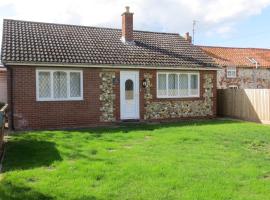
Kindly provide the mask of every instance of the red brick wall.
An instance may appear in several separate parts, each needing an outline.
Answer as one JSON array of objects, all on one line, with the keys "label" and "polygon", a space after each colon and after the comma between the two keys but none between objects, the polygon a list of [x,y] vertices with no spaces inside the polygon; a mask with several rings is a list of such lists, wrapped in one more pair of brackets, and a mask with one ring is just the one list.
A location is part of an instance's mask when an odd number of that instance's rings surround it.
[{"label": "red brick wall", "polygon": [[7,73],[5,69],[0,69],[0,102],[5,102],[6,104],[7,100]]},{"label": "red brick wall", "polygon": [[99,123],[100,111],[99,112],[100,104],[99,97],[100,93],[99,84],[100,86],[99,69],[83,69],[84,92],[83,90],[84,100],[80,101],[36,101],[36,73],[34,67],[13,67],[13,100],[13,107],[14,129],[42,129],[55,128],[78,127],[88,126]]},{"label": "red brick wall", "polygon": [[212,117],[216,117],[217,113],[217,71],[211,71],[211,72],[214,76],[213,84],[214,82],[213,95],[214,95],[213,98],[214,105],[213,106],[213,112],[214,116]]},{"label": "red brick wall", "polygon": [[[103,69],[91,68],[83,68],[83,91],[84,99],[80,101],[36,101],[36,72],[35,67],[24,66],[26,67],[13,67],[8,69],[8,79],[9,103],[13,112],[13,125],[15,130],[26,129],[39,129],[62,128],[88,127],[91,126],[102,125],[106,123],[100,122],[101,111],[100,110],[101,104],[99,100],[100,94],[100,87],[101,81],[99,74]],[[143,74],[146,72],[153,74],[152,83],[153,87],[152,91],[153,97],[156,101],[156,70],[140,70],[140,113],[141,119],[143,119],[144,113],[144,94],[145,90],[142,86]],[[116,94],[115,105],[114,104],[115,109],[114,113],[117,121],[120,121],[120,73],[120,69],[115,69],[116,81],[114,89],[114,93]],[[214,105],[213,109],[216,114],[216,71],[211,71],[205,72],[201,72],[201,81],[200,86],[203,86],[202,78],[204,73],[214,73],[214,99],[213,97]],[[186,101],[191,99],[182,99]],[[194,98],[194,100],[202,98]],[[12,85],[10,81],[12,78]]]},{"label": "red brick wall", "polygon": [[126,41],[133,41],[133,13],[128,13],[126,12],[122,14],[122,37],[124,37]]}]

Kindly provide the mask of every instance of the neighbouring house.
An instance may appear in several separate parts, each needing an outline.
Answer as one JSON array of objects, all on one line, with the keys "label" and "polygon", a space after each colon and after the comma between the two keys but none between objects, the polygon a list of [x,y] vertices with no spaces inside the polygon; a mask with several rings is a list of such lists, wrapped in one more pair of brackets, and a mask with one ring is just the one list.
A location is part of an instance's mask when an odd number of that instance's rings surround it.
[{"label": "neighbouring house", "polygon": [[222,70],[219,70],[217,76],[217,87],[221,89],[232,88],[252,89],[257,88],[270,88],[270,49],[250,48],[239,48],[223,47],[201,46],[201,49],[215,60],[216,64],[222,67]]},{"label": "neighbouring house", "polygon": [[7,77],[6,68],[4,68],[4,67],[0,65],[0,102],[5,103],[7,103]]},{"label": "neighbouring house", "polygon": [[105,28],[47,23],[32,22],[13,20],[4,20],[3,28],[2,61],[7,70],[8,84],[8,101],[10,105],[10,126],[17,130],[28,129],[40,129],[85,127],[108,124],[128,120],[153,121],[199,118],[211,118],[216,116],[216,73],[218,69],[211,58],[204,53],[200,48],[192,45],[178,34],[141,31],[133,31],[133,16],[128,7],[122,15],[122,29]]}]

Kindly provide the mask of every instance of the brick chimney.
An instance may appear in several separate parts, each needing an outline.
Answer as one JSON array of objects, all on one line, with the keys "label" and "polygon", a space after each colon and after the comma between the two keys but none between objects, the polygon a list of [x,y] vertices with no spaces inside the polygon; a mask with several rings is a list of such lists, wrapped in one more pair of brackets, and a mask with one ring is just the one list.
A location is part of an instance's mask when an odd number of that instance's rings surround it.
[{"label": "brick chimney", "polygon": [[189,34],[189,32],[187,32],[184,37],[185,39],[186,40],[190,43],[192,43],[192,38]]},{"label": "brick chimney", "polygon": [[122,41],[126,43],[126,42],[128,43],[132,43],[133,41],[133,13],[130,13],[129,8],[130,10],[129,6],[126,6],[126,10],[122,15]]}]

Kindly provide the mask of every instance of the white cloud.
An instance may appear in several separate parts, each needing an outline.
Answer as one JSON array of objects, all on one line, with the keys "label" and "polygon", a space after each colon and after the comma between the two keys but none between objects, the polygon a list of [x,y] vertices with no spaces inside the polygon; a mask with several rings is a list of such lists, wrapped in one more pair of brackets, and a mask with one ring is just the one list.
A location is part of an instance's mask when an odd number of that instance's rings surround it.
[{"label": "white cloud", "polygon": [[223,39],[227,39],[231,37],[235,32],[236,31],[234,27],[235,24],[234,23],[231,23],[227,24],[222,24],[213,28],[210,30],[206,31],[205,35],[208,37],[212,37],[216,35],[218,35]]},{"label": "white cloud", "polygon": [[134,18],[134,23],[135,29],[175,32],[183,33],[192,29],[192,20],[195,19],[199,21],[200,30],[206,34],[212,33],[223,35],[230,34],[237,21],[253,15],[259,14],[264,8],[270,5],[270,0],[257,0],[255,1],[247,0],[161,0],[98,0],[12,0],[0,0],[0,19],[5,18],[62,23],[67,23],[80,24],[94,26],[107,26],[120,28],[121,24],[121,14],[127,4],[131,7],[131,11],[135,13]]},{"label": "white cloud", "polygon": [[252,15],[259,14],[263,8],[267,7],[270,3],[270,1],[268,0],[258,0],[254,1],[246,0],[225,0],[227,1],[221,0],[216,0],[206,6],[208,14],[205,15],[204,18],[205,21],[211,23],[218,23],[227,20],[235,20]]},{"label": "white cloud", "polygon": [[216,32],[220,34],[226,34],[232,32],[233,28],[231,26],[227,25],[219,27],[218,27]]}]

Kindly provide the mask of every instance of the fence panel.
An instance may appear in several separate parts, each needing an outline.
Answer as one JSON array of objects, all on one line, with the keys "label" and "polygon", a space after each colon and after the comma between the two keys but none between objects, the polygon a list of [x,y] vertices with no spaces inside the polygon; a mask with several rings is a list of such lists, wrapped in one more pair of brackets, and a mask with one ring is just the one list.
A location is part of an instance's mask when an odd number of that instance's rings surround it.
[{"label": "fence panel", "polygon": [[217,104],[218,106],[218,115],[222,116],[238,118],[240,119],[265,123],[270,123],[270,89],[219,89],[218,92]]}]

